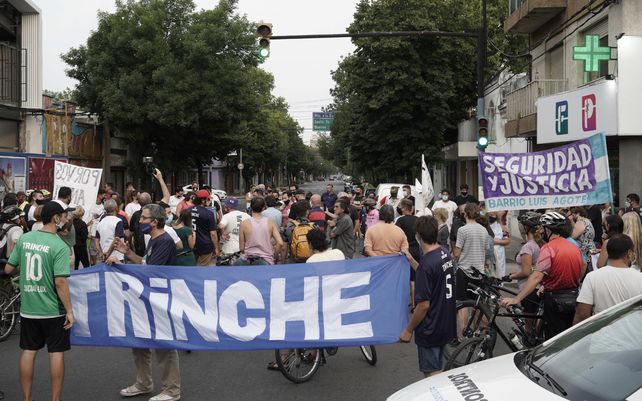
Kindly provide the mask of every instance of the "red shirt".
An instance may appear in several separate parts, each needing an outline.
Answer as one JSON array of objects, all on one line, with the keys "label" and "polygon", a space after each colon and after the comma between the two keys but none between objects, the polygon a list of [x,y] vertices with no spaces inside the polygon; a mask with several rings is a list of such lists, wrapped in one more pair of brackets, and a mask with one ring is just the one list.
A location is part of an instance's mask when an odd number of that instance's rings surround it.
[{"label": "red shirt", "polygon": [[578,247],[564,238],[559,237],[552,240],[543,246],[538,257],[537,264],[534,270],[544,273],[544,278],[542,281],[545,291],[553,291],[578,288],[582,265],[582,259],[580,251]]}]

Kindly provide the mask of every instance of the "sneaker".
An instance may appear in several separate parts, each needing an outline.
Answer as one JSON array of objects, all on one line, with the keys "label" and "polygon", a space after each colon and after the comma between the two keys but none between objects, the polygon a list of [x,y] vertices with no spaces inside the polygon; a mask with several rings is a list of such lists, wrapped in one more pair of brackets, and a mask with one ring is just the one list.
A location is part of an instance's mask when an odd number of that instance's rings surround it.
[{"label": "sneaker", "polygon": [[146,390],[138,388],[135,384],[121,390],[120,391],[120,395],[124,397],[131,397],[143,394],[146,394],[151,393],[152,389],[150,389]]},{"label": "sneaker", "polygon": [[165,393],[162,392],[157,395],[153,397],[150,398],[149,401],[176,401],[180,400],[180,395],[178,396],[171,396]]}]

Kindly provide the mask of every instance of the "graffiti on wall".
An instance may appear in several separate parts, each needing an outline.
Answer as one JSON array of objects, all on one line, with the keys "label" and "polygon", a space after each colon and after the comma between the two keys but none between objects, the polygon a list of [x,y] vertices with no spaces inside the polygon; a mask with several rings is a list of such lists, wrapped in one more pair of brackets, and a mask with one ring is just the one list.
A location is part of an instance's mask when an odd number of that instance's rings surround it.
[{"label": "graffiti on wall", "polygon": [[71,116],[61,114],[45,113],[45,127],[47,148],[46,152],[49,154],[54,154],[86,159],[93,159],[97,160],[102,158],[102,135],[100,131],[94,129],[94,126],[79,123]]}]

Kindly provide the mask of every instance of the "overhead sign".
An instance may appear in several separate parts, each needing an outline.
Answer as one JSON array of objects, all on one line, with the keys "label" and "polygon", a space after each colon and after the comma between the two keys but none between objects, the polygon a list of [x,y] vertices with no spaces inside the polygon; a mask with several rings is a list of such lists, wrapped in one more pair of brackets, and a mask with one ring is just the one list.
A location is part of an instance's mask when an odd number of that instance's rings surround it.
[{"label": "overhead sign", "polygon": [[335,113],[331,112],[313,112],[313,131],[331,131],[331,126],[334,120]]},{"label": "overhead sign", "polygon": [[481,171],[483,191],[486,208],[491,211],[508,210],[542,209],[612,203],[612,192],[605,136],[597,133],[589,138],[567,145],[540,152],[522,153],[480,153],[479,160]]},{"label": "overhead sign", "polygon": [[391,256],[309,264],[277,265],[262,269],[254,267],[214,268],[125,265],[110,267],[103,264],[73,272],[70,281],[71,298],[76,321],[72,331],[72,343],[76,345],[146,348],[237,350],[368,345],[395,343],[408,320],[407,310],[409,266],[404,255]]},{"label": "overhead sign", "polygon": [[72,191],[71,205],[81,205],[85,211],[89,211],[95,205],[101,180],[102,169],[89,168],[55,161],[54,172],[54,181],[53,196],[56,197],[60,188],[64,186],[70,187]]},{"label": "overhead sign", "polygon": [[617,86],[615,82],[608,80],[601,83],[576,90],[539,98],[537,102],[537,144],[566,142],[584,139],[599,132],[603,132],[607,135],[614,135],[618,134],[617,119]]},{"label": "overhead sign", "polygon": [[618,97],[617,101],[618,107],[618,136],[642,136],[642,125],[640,122],[642,118],[642,114],[640,105],[642,93],[642,56],[642,36],[631,36],[627,34],[617,41],[618,49]]}]

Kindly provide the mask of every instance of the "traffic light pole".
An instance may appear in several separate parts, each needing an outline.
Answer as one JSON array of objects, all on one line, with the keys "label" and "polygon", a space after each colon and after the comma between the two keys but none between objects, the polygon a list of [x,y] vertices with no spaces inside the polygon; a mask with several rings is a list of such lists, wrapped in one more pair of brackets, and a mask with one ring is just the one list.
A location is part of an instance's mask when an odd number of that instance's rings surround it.
[{"label": "traffic light pole", "polygon": [[[477,51],[478,55],[477,66],[477,103],[476,114],[478,123],[485,113],[485,70],[487,58],[487,38],[488,34],[487,11],[487,0],[481,0],[481,26],[477,36]],[[483,185],[481,171],[481,166],[478,162],[478,187]],[[478,148],[478,153],[484,150]],[[490,127],[488,127],[488,133],[490,133]],[[488,139],[490,139],[490,135],[488,135]]]},{"label": "traffic light pole", "polygon": [[387,31],[385,32],[365,32],[351,33],[329,34],[317,34],[295,35],[276,35],[269,38],[273,40],[311,39],[349,38],[370,38],[393,37],[425,36],[440,37],[478,37],[478,32],[453,32],[431,31]]}]

